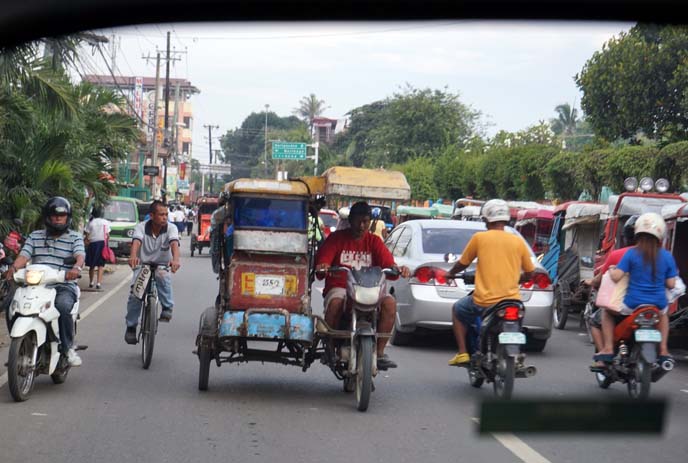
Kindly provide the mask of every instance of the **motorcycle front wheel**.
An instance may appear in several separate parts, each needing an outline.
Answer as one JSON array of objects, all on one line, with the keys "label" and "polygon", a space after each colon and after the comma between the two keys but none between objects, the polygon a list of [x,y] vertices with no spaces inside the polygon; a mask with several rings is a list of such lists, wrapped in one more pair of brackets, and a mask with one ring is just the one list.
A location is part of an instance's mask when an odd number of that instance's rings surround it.
[{"label": "motorcycle front wheel", "polygon": [[30,396],[34,383],[38,353],[38,347],[34,333],[30,332],[19,338],[13,338],[10,345],[7,369],[9,390],[13,399],[17,402],[26,401]]},{"label": "motorcycle front wheel", "polygon": [[505,349],[502,347],[498,347],[498,355],[495,367],[494,392],[497,397],[501,399],[510,399],[513,391],[515,375],[515,358],[507,355]]},{"label": "motorcycle front wheel", "polygon": [[372,390],[373,350],[374,338],[371,336],[363,336],[358,338],[357,360],[356,383],[355,389],[357,404],[358,411],[367,411]]}]

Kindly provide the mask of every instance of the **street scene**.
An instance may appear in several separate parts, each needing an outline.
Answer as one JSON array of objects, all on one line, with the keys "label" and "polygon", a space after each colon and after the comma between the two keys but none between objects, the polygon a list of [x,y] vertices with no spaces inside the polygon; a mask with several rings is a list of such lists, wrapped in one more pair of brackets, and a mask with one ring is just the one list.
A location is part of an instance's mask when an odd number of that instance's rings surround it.
[{"label": "street scene", "polygon": [[81,32],[0,49],[0,384],[0,463],[40,459],[69,463],[95,462],[452,461],[541,463],[683,461],[688,447],[684,436],[688,413],[688,117],[687,28],[677,25],[450,22],[430,21],[404,24],[160,24]]}]

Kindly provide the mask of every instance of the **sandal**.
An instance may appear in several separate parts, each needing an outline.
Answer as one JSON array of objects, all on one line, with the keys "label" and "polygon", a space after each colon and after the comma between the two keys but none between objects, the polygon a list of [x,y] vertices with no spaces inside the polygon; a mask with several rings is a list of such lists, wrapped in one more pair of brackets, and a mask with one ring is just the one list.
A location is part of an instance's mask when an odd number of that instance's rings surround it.
[{"label": "sandal", "polygon": [[592,359],[596,362],[610,363],[613,362],[614,356],[614,354],[595,354]]}]

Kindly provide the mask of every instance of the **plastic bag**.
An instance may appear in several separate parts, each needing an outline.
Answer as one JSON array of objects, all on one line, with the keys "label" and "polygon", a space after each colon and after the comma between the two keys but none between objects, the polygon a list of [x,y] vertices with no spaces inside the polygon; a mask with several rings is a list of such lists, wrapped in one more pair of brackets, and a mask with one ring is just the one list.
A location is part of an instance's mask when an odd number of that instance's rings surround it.
[{"label": "plastic bag", "polygon": [[629,278],[627,274],[622,277],[622,279],[615,283],[611,278],[609,271],[607,271],[603,276],[601,284],[597,294],[595,304],[600,307],[616,312],[621,312],[623,300],[626,294],[628,286]]},{"label": "plastic bag", "polygon": [[683,281],[680,276],[677,276],[674,288],[666,290],[667,299],[669,303],[672,303],[682,296],[686,293],[686,287]]}]

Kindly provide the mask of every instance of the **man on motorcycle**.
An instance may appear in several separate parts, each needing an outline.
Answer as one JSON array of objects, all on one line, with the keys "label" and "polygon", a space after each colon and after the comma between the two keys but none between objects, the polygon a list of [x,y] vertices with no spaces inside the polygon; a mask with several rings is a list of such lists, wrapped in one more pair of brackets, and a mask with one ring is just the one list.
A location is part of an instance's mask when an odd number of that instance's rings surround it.
[{"label": "man on motorcycle", "polygon": [[[54,285],[56,295],[54,303],[56,308],[60,313],[58,321],[61,353],[67,357],[70,366],[75,367],[82,365],[82,361],[73,347],[74,329],[72,317],[70,313],[79,296],[79,290],[76,282],[85,262],[85,249],[82,235],[70,229],[72,214],[71,205],[67,199],[57,196],[49,199],[43,207],[42,215],[45,229],[33,231],[26,240],[19,255],[6,274],[6,279],[11,279],[16,271],[25,267],[30,260],[32,264],[41,264],[66,272],[64,283]],[[64,260],[70,257],[76,258],[76,263],[72,266],[65,265]]]},{"label": "man on motorcycle", "polygon": [[[150,219],[140,223],[136,226],[133,234],[129,264],[132,269],[136,269],[141,264],[156,264],[160,266],[169,266],[174,274],[180,267],[179,236],[178,228],[168,221],[168,208],[162,201],[154,200],[150,207]],[[172,289],[171,278],[168,272],[155,271],[155,275],[159,298],[162,306],[160,320],[166,322],[171,320],[174,303]],[[129,344],[136,344],[137,340],[136,331],[141,309],[141,301],[130,293],[128,298],[127,307],[125,341]]]},{"label": "man on motorcycle", "polygon": [[504,228],[510,219],[509,207],[506,202],[500,199],[492,199],[483,205],[481,215],[487,226],[487,231],[474,234],[463,251],[460,258],[449,271],[450,278],[467,268],[478,257],[474,293],[459,300],[453,305],[453,328],[459,351],[449,362],[452,367],[470,362],[470,356],[467,349],[466,340],[467,328],[483,310],[505,299],[520,299],[519,281],[523,269],[525,280],[530,279],[535,268],[526,244],[519,236],[506,232]]},{"label": "man on motorcycle", "polygon": [[[350,209],[348,216],[350,227],[345,229],[336,231],[331,234],[320,249],[316,258],[316,270],[321,276],[332,266],[345,266],[350,268],[373,267],[392,268],[396,265],[393,257],[380,238],[370,232],[371,214],[370,206],[365,202],[357,202]],[[327,274],[324,292],[325,318],[326,324],[337,329],[346,307],[346,276],[341,273]],[[380,307],[380,318],[378,327],[381,332],[390,332],[393,327],[396,314],[396,301],[391,295],[387,295],[383,300]],[[377,365],[379,370],[386,370],[398,366],[384,352],[388,338],[379,338],[377,342]],[[403,266],[399,268],[402,277],[409,278],[410,272],[407,267]]]}]

